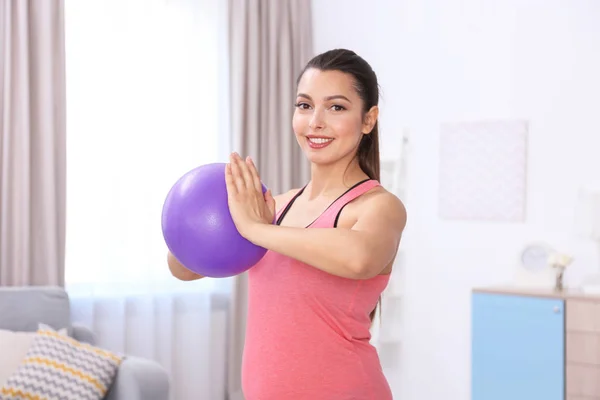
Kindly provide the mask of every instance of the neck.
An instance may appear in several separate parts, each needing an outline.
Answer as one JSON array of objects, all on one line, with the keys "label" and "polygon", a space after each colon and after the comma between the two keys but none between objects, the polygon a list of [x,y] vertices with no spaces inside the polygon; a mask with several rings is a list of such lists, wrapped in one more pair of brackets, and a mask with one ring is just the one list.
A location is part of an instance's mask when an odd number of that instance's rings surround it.
[{"label": "neck", "polygon": [[337,196],[341,192],[346,190],[357,182],[369,178],[359,166],[358,160],[353,159],[348,166],[347,161],[337,163],[329,165],[323,165],[311,164],[311,179],[305,190],[310,200],[320,196]]}]

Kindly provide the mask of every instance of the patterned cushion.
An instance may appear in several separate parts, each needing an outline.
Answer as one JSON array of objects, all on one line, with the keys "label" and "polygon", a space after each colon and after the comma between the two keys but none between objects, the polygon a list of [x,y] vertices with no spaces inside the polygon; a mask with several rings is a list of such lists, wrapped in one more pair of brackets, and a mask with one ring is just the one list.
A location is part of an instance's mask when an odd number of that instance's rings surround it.
[{"label": "patterned cushion", "polygon": [[18,368],[8,379],[0,391],[0,400],[98,400],[104,398],[114,379],[124,356],[93,346],[79,342],[46,326],[41,326],[33,339],[29,349]]}]

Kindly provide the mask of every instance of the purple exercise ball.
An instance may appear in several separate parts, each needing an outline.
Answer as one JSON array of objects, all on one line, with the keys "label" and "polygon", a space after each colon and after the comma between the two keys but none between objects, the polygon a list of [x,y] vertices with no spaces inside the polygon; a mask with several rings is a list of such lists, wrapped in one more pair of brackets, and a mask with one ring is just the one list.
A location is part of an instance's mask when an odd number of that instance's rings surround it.
[{"label": "purple exercise ball", "polygon": [[[195,168],[184,175],[170,189],[163,206],[162,215],[162,226],[163,236],[169,250],[179,262],[192,271],[207,277],[228,277],[237,275],[249,269],[261,260],[267,250],[252,243],[240,235],[233,221],[229,210],[225,174],[226,163],[212,163]],[[263,194],[267,189],[263,184]]]}]

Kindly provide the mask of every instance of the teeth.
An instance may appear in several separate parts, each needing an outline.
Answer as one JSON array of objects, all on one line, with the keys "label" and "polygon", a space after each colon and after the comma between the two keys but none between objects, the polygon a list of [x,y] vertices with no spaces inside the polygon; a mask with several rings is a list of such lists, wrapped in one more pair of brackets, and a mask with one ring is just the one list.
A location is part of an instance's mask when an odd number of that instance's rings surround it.
[{"label": "teeth", "polygon": [[327,143],[333,140],[334,139],[326,138],[309,138],[309,141],[316,144],[322,144]]}]

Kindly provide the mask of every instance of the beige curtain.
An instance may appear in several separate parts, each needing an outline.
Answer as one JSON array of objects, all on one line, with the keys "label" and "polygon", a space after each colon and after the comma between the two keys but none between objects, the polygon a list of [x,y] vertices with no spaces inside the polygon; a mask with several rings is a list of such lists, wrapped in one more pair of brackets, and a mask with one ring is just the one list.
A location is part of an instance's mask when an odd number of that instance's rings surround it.
[{"label": "beige curtain", "polygon": [[65,132],[65,65],[63,0],[0,0],[0,286],[27,285],[63,285],[64,279],[66,147]]},{"label": "beige curtain", "polygon": [[[312,37],[311,0],[229,0],[229,53],[232,147],[243,156],[249,155],[255,159],[263,182],[276,194],[304,185],[309,179],[309,166],[298,146],[292,131],[292,119],[297,77],[312,55]],[[230,400],[243,399],[241,388],[241,368],[246,322],[247,274],[236,277],[232,307],[228,369],[229,382],[228,389]]]}]

